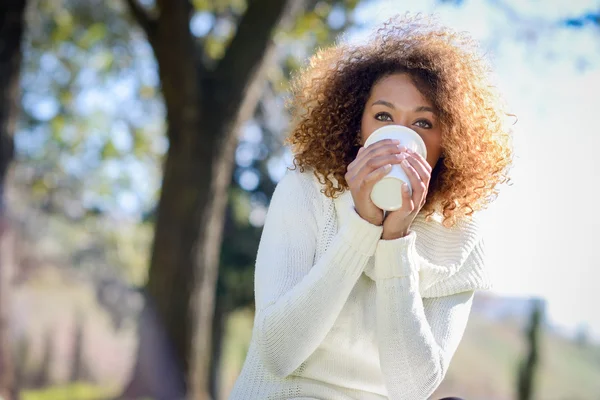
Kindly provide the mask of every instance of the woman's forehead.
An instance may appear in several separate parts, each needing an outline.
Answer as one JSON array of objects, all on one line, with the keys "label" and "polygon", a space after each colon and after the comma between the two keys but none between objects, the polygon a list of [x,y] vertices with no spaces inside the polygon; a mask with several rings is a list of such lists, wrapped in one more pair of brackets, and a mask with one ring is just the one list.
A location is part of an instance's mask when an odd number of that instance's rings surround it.
[{"label": "woman's forehead", "polygon": [[371,89],[369,99],[369,103],[379,102],[383,105],[388,102],[393,106],[409,103],[413,106],[416,102],[424,106],[431,106],[430,102],[421,92],[415,84],[412,78],[405,72],[400,74],[394,74],[384,77],[376,82]]}]

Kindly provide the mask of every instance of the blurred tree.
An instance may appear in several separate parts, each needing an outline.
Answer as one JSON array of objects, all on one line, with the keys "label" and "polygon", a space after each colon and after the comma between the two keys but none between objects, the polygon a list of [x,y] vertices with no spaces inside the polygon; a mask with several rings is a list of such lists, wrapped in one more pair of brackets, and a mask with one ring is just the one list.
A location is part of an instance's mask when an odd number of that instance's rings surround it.
[{"label": "blurred tree", "polygon": [[[187,378],[176,391],[183,389],[193,399],[208,398],[208,372],[212,318],[224,213],[227,200],[227,189],[233,165],[232,160],[238,128],[243,121],[250,119],[260,95],[261,78],[273,46],[271,38],[275,28],[288,25],[305,4],[299,1],[255,0],[246,5],[233,2],[222,11],[241,15],[237,27],[222,28],[228,44],[225,51],[213,66],[204,62],[206,52],[211,52],[211,42],[197,43],[190,29],[190,21],[194,14],[194,5],[186,0],[174,1],[158,0],[155,8],[149,11],[134,0],[127,0],[132,13],[145,32],[156,57],[167,116],[169,146],[165,162],[148,281],[146,288],[153,308],[166,331],[166,335],[173,347],[176,360]],[[153,395],[132,390],[136,385],[131,385],[126,392],[128,396]],[[143,377],[139,364],[132,381]],[[178,397],[184,393],[171,393]]]},{"label": "blurred tree", "polygon": [[16,388],[21,388],[27,385],[26,381],[28,377],[27,364],[29,360],[31,348],[30,349],[31,344],[27,337],[20,337],[17,342],[15,346],[15,353],[14,364]]},{"label": "blurred tree", "polygon": [[77,310],[74,325],[74,329],[72,341],[71,366],[70,371],[69,381],[74,383],[77,382],[93,382],[93,376],[90,372],[85,356],[85,317],[82,311]]},{"label": "blurred tree", "polygon": [[24,25],[25,0],[6,0],[0,3],[0,398],[7,399],[16,398],[15,378],[11,358],[12,353],[9,341],[9,306],[12,276],[14,272],[14,262],[13,258],[5,206],[5,186],[8,170],[14,155],[13,137],[15,132],[19,99],[19,76],[22,56],[21,47]]},{"label": "blurred tree", "polygon": [[591,341],[590,338],[590,327],[588,323],[580,323],[577,327],[575,334],[575,343],[580,347],[584,349],[589,345]]},{"label": "blurred tree", "polygon": [[52,374],[52,366],[55,361],[55,333],[53,328],[49,328],[44,332],[43,343],[43,347],[41,359],[38,365],[37,369],[31,385],[35,388],[44,388],[49,386],[49,384],[52,380],[51,376]]},{"label": "blurred tree", "polygon": [[527,333],[527,346],[528,352],[521,364],[519,368],[518,381],[518,400],[530,400],[534,398],[536,378],[540,355],[540,338],[543,327],[544,303],[541,299],[534,299],[532,302],[532,308],[530,321]]},{"label": "blurred tree", "polygon": [[[150,229],[157,216],[151,208],[156,198],[161,159],[166,148],[162,139],[164,111],[159,93],[159,78],[151,48],[123,13],[123,1],[34,0],[26,43],[24,71],[22,79],[24,112],[16,139],[19,158],[13,183],[21,194],[15,204],[23,209],[21,216],[30,221],[30,234],[43,239],[51,237],[62,251],[60,264],[92,272],[98,282],[113,281],[109,275],[117,273],[133,284],[142,283]],[[301,15],[292,30],[280,31],[274,42],[278,47],[272,54],[277,60],[263,75],[261,108],[266,111],[241,129],[242,140],[235,153],[237,168],[231,172],[234,186],[229,192],[239,206],[230,231],[235,237],[222,252],[243,253],[243,257],[225,255],[226,269],[239,270],[221,283],[225,297],[239,291],[241,283],[251,294],[253,261],[258,242],[261,220],[277,177],[270,170],[282,168],[283,150],[277,133],[285,129],[286,118],[281,93],[286,87],[287,76],[314,48],[343,30],[350,20],[349,15],[356,1],[312,1],[311,11]],[[197,46],[204,49],[201,59],[208,72],[212,74],[231,40],[232,28],[238,24],[245,7],[241,2],[230,6],[198,3],[189,24]],[[128,213],[134,217],[143,213],[144,222],[136,227],[122,217]],[[229,304],[247,304],[249,300],[240,295]],[[155,315],[149,319],[164,327],[164,322]],[[110,310],[123,311],[123,304],[114,304]],[[240,275],[251,278],[240,281]],[[237,264],[244,261],[244,268]]]},{"label": "blurred tree", "polygon": [[[158,76],[152,51],[142,33],[133,28],[122,0],[31,0],[25,43],[21,85],[23,93],[22,112],[15,140],[17,157],[11,182],[12,210],[29,228],[27,233],[36,241],[51,237],[62,252],[42,255],[60,260],[57,264],[72,267],[101,279],[118,277],[134,285],[144,283],[147,271],[149,240],[152,233],[152,223],[139,223],[139,216],[156,203],[161,163],[167,144],[164,134],[164,107],[158,93]],[[120,221],[116,230],[115,221]]]}]

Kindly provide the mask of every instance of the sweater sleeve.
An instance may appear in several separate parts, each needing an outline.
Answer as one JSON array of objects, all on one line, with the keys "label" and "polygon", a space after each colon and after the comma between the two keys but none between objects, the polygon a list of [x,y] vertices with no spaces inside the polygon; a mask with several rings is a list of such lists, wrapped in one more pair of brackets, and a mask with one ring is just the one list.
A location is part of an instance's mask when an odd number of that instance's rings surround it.
[{"label": "sweater sleeve", "polygon": [[354,212],[345,225],[340,228],[329,247],[319,259],[315,260],[317,242],[319,231],[318,227],[322,212],[322,196],[311,177],[294,171],[288,172],[277,186],[272,198],[258,250],[255,275],[255,290],[256,304],[255,333],[262,358],[268,369],[276,376],[283,377],[290,375],[310,356],[323,340],[334,323],[370,257],[374,254],[382,229],[367,222]]},{"label": "sweater sleeve", "polygon": [[[464,286],[446,296],[423,299],[419,291],[419,271],[415,247],[416,232],[411,232],[408,236],[395,240],[379,242],[375,255],[377,314],[377,331],[381,366],[390,399],[419,400],[428,398],[442,382],[452,358],[462,338],[469,317],[475,287]],[[469,270],[467,264],[480,262],[481,258],[474,251],[465,262],[465,271]]]}]

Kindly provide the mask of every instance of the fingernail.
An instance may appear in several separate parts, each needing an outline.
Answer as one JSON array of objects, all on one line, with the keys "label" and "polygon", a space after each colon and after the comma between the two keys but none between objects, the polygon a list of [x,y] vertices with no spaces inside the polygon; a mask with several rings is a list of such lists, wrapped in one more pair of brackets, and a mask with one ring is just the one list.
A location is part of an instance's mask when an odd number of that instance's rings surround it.
[{"label": "fingernail", "polygon": [[403,183],[401,188],[403,191],[408,192],[408,185],[405,183]]}]

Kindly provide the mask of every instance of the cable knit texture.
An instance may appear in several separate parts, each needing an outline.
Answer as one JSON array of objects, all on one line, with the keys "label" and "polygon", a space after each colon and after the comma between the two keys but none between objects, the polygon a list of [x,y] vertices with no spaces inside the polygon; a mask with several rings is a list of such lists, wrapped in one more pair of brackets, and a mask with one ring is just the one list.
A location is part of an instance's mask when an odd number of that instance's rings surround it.
[{"label": "cable knit texture", "polygon": [[256,313],[251,343],[243,368],[230,397],[234,400],[283,399],[369,400],[373,399],[426,400],[441,382],[463,334],[469,315],[474,291],[491,287],[491,279],[483,264],[483,243],[474,220],[464,221],[452,228],[445,228],[438,218],[427,222],[421,214],[414,220],[409,236],[389,241],[381,240],[382,228],[366,222],[355,212],[351,194],[346,192],[333,201],[321,193],[322,186],[311,172],[287,171],[273,194],[257,254],[255,277]]}]

